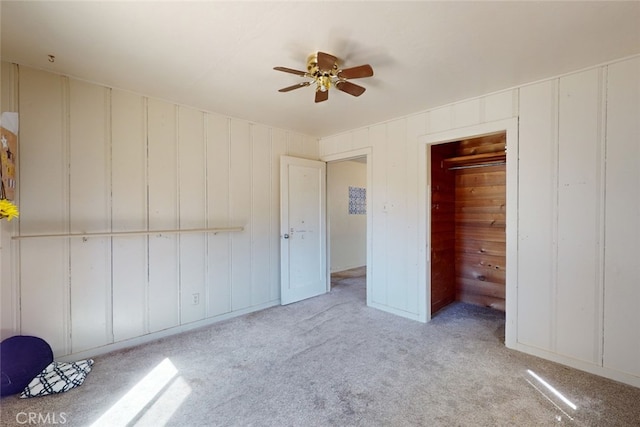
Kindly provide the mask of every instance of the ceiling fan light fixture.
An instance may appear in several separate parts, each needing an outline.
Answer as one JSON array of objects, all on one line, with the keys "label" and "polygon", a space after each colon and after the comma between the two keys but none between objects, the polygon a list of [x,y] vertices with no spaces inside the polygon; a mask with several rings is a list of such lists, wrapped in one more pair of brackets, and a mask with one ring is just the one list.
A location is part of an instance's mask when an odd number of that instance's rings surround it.
[{"label": "ceiling fan light fixture", "polygon": [[311,81],[287,87],[279,90],[281,92],[285,92],[315,83],[316,87],[316,102],[321,102],[328,99],[328,90],[333,86],[344,92],[354,96],[359,96],[365,91],[364,87],[353,84],[347,80],[353,78],[373,77],[373,70],[369,64],[359,66],[345,69],[339,69],[338,60],[335,56],[322,52],[317,52],[308,56],[307,61],[307,72],[292,69],[284,67],[274,67],[275,70],[294,74],[311,79]]}]

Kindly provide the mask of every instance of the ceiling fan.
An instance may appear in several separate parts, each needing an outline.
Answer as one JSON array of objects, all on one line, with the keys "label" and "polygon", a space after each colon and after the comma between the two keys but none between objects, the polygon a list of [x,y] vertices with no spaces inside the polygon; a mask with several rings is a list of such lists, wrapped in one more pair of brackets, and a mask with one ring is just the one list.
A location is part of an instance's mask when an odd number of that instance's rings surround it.
[{"label": "ceiling fan", "polygon": [[295,74],[299,76],[313,79],[280,89],[279,92],[286,92],[315,84],[316,88],[315,101],[316,103],[328,100],[329,91],[330,87],[334,86],[339,90],[354,96],[360,96],[366,89],[347,80],[373,76],[373,68],[368,64],[342,69],[338,66],[338,60],[335,56],[322,52],[318,52],[310,55],[307,60],[307,72],[283,67],[274,67],[274,70]]}]

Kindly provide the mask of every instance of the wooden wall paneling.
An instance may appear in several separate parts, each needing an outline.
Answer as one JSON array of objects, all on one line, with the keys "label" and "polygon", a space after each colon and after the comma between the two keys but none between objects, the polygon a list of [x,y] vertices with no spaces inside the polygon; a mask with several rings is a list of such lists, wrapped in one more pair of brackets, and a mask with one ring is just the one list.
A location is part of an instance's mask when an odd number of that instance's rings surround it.
[{"label": "wooden wall paneling", "polygon": [[456,296],[455,279],[455,173],[444,167],[443,162],[444,158],[455,157],[457,143],[430,145],[431,181],[430,231],[430,248],[431,272],[430,276],[431,290],[431,315],[454,301]]},{"label": "wooden wall paneling", "polygon": [[604,302],[604,347],[603,362],[605,367],[640,377],[640,311],[637,306],[640,299],[640,266],[638,255],[640,251],[640,76],[640,57],[610,65],[607,74],[607,121],[606,154],[607,158],[605,198],[605,245],[604,272],[605,285]]},{"label": "wooden wall paneling", "polygon": [[[204,112],[184,107],[178,107],[178,155],[179,163],[178,167],[179,175],[179,229],[186,229],[204,228],[206,224],[205,216],[206,212],[205,157]],[[179,264],[181,304],[180,319],[182,324],[204,319],[206,315],[206,242],[207,238],[205,233],[187,233],[179,235]]]},{"label": "wooden wall paneling", "polygon": [[[178,210],[176,122],[176,106],[162,101],[148,99],[148,196],[149,230],[178,229]],[[178,258],[178,234],[151,234],[149,238],[149,286],[148,290],[149,318],[149,330],[153,332],[180,325],[180,304]]]},{"label": "wooden wall paneling", "polygon": [[[110,231],[110,146],[109,91],[103,87],[70,79],[69,141],[70,205],[69,220],[71,233]],[[85,239],[75,238],[70,240],[71,331],[73,353],[104,345],[113,341],[111,296],[111,239],[106,236]]]},{"label": "wooden wall paneling", "polygon": [[250,307],[252,303],[251,286],[251,271],[252,267],[251,250],[251,238],[252,234],[251,221],[252,214],[251,209],[251,174],[252,162],[250,138],[250,123],[238,120],[231,119],[230,124],[230,210],[232,226],[245,226],[244,232],[233,233],[231,237],[232,241],[232,274],[231,278],[232,288],[232,310],[238,310]]},{"label": "wooden wall paneling", "polygon": [[[20,103],[20,143],[19,167],[20,233],[25,235],[32,234],[68,233],[67,215],[68,207],[67,143],[68,131],[65,120],[68,111],[66,79],[56,75],[21,67],[19,83]],[[69,262],[68,240],[63,239],[20,240],[20,333],[27,335],[33,334],[41,337],[51,345],[55,355],[68,354],[70,347],[69,300],[68,272]]]},{"label": "wooden wall paneling", "polygon": [[[505,307],[506,244],[505,223],[506,199],[506,176],[505,165],[455,170],[455,190],[456,288],[457,300],[490,307],[504,311]],[[466,150],[470,144],[461,143],[460,150]],[[491,146],[494,142],[489,136],[488,142]],[[486,249],[489,245],[492,249],[491,253]],[[477,141],[485,141],[483,137]]]},{"label": "wooden wall paneling", "polygon": [[600,226],[599,222],[600,170],[601,70],[595,69],[560,78],[559,87],[559,130],[558,235],[557,333],[557,351],[562,354],[592,363],[600,363],[601,315],[599,238]]},{"label": "wooden wall paneling", "polygon": [[386,233],[387,227],[387,216],[386,212],[387,200],[387,173],[386,169],[387,157],[386,124],[380,124],[370,128],[369,134],[372,147],[372,188],[368,190],[367,197],[371,198],[370,205],[372,209],[371,216],[372,228],[375,232],[372,236],[372,264],[370,268],[372,277],[367,278],[371,292],[368,296],[370,303],[384,306],[388,305],[387,296],[387,260],[388,250],[387,246],[388,238]]},{"label": "wooden wall paneling", "polygon": [[473,138],[459,141],[459,145],[457,155],[460,156],[465,156],[489,153],[504,152],[506,143],[505,142],[505,134],[498,134],[494,135],[490,135],[480,138]]},{"label": "wooden wall paneling", "polygon": [[[142,96],[119,90],[111,90],[111,228],[115,232],[147,230],[147,169],[146,100]],[[115,342],[136,337],[148,333],[147,314],[148,310],[147,297],[147,244],[148,240],[146,236],[121,236],[112,239],[112,288],[113,334]]]},{"label": "wooden wall paneling", "polygon": [[251,287],[252,305],[258,305],[271,301],[271,284],[269,280],[271,276],[270,272],[271,264],[271,228],[272,220],[271,175],[274,170],[272,166],[271,147],[271,136],[269,128],[261,125],[251,125],[251,189]]},{"label": "wooden wall paneling", "polygon": [[[207,114],[206,118],[207,198],[207,227],[230,227],[230,175],[229,162],[230,158],[229,131],[229,119],[219,115]],[[231,308],[231,233],[208,233],[207,238],[207,315],[211,317],[230,312]]]},{"label": "wooden wall paneling", "polygon": [[280,233],[280,157],[287,154],[287,132],[277,129],[271,129],[271,187],[270,191],[271,197],[271,204],[270,209],[271,215],[270,222],[270,251],[271,255],[270,264],[270,281],[271,285],[270,292],[270,300],[272,301],[280,299],[280,284],[281,280],[280,269],[280,246],[281,242]]},{"label": "wooden wall paneling", "polygon": [[520,88],[519,158],[518,243],[518,322],[517,339],[521,343],[544,349],[553,350],[555,346],[555,329],[557,230],[557,160],[558,80],[552,80]]},{"label": "wooden wall paneling", "polygon": [[409,297],[406,265],[407,255],[407,189],[407,146],[405,141],[406,137],[406,118],[387,123],[387,182],[388,188],[386,213],[388,222],[387,235],[387,244],[388,248],[387,259],[390,268],[387,277],[389,291],[387,295],[388,304],[403,311],[408,311],[408,301]]}]

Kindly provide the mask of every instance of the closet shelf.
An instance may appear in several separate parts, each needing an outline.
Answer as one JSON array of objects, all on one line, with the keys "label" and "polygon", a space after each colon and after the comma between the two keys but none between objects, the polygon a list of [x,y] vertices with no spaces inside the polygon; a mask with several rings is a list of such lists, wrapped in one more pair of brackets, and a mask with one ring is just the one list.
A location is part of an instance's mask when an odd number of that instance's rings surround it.
[{"label": "closet shelf", "polygon": [[468,166],[475,165],[490,164],[502,162],[506,162],[506,152],[501,151],[499,152],[493,152],[462,156],[447,158],[443,160],[443,167],[449,167]]}]

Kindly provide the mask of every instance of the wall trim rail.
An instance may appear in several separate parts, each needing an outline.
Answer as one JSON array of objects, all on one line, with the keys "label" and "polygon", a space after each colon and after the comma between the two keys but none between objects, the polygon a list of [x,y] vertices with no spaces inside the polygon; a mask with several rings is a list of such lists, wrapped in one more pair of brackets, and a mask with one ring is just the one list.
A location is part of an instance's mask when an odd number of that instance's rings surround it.
[{"label": "wall trim rail", "polygon": [[173,234],[200,233],[212,233],[216,234],[222,232],[235,232],[244,231],[244,227],[221,227],[219,228],[208,228],[186,229],[153,230],[139,231],[107,232],[74,233],[58,234],[45,234],[23,235],[18,235],[10,237],[13,240],[18,240],[36,238],[62,238],[79,237],[83,238],[98,237],[138,236],[150,235]]}]

